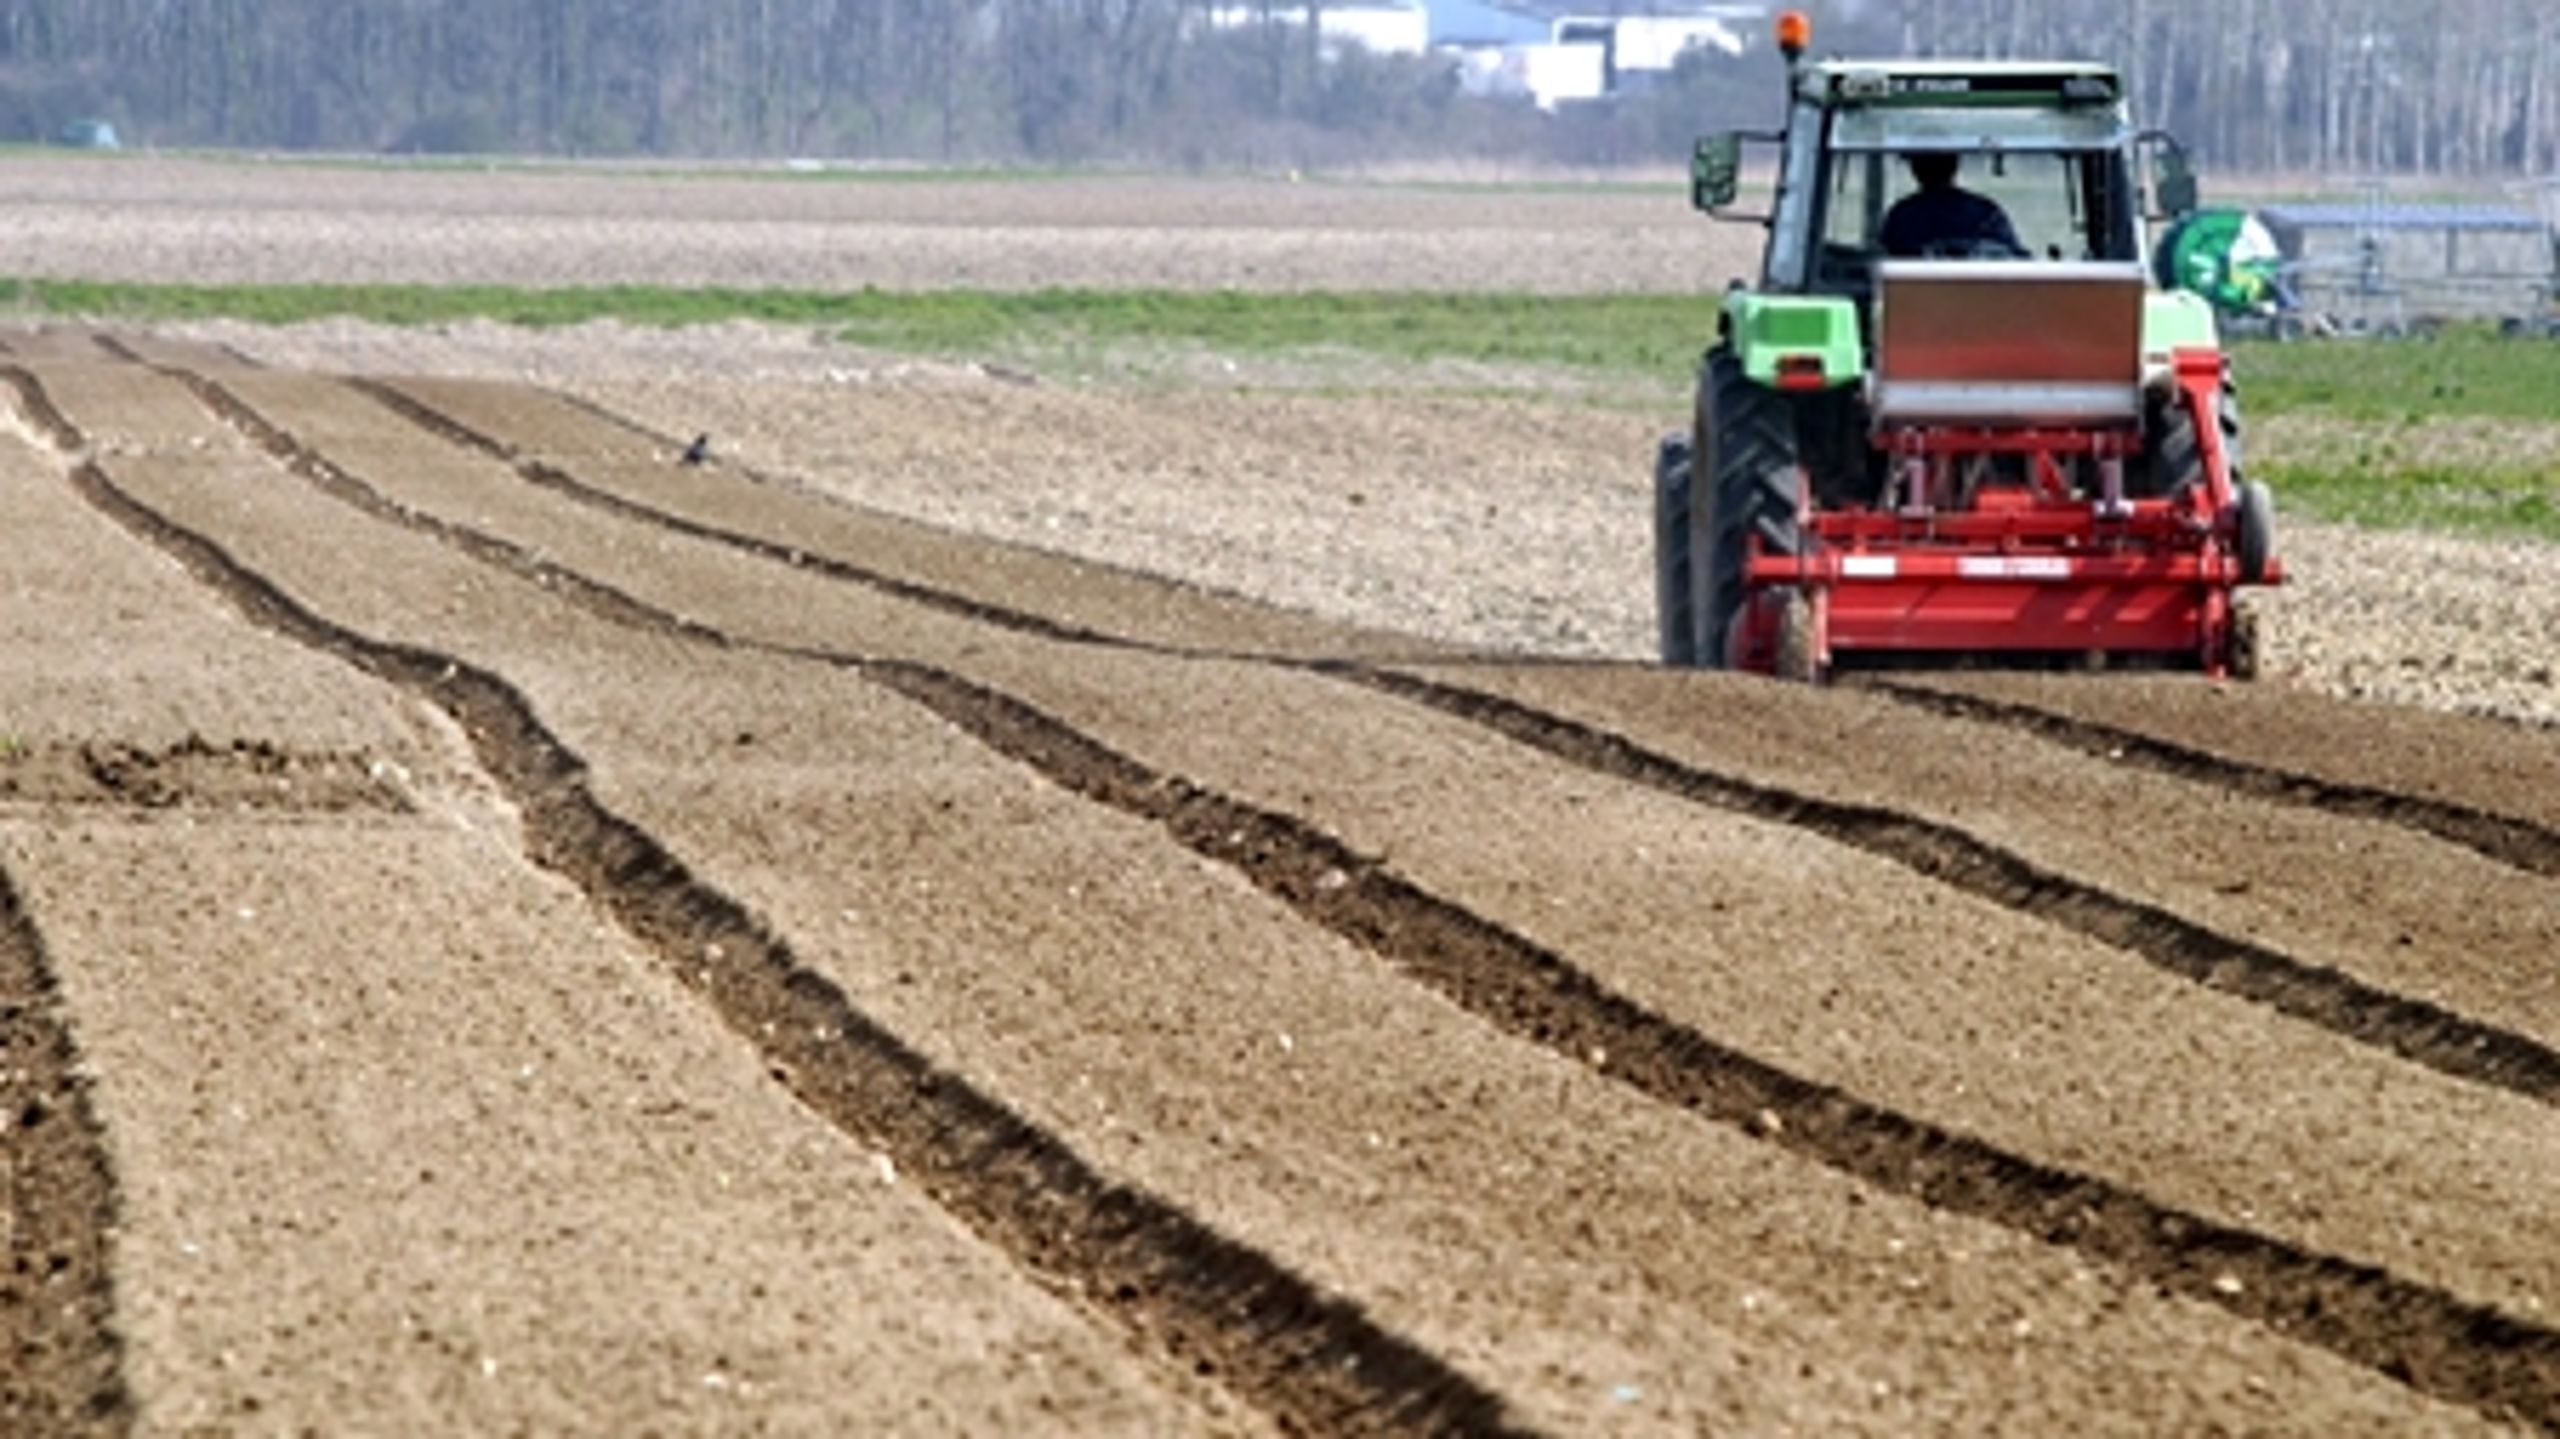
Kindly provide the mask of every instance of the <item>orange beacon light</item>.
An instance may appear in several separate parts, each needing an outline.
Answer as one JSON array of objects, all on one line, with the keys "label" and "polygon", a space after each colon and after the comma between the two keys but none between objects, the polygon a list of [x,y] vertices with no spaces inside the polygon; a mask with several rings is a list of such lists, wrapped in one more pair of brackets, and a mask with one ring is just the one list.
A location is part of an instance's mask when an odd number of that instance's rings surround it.
[{"label": "orange beacon light", "polygon": [[1793,62],[1810,48],[1811,22],[1805,11],[1788,9],[1778,16],[1775,23],[1775,35],[1777,46],[1788,61]]}]

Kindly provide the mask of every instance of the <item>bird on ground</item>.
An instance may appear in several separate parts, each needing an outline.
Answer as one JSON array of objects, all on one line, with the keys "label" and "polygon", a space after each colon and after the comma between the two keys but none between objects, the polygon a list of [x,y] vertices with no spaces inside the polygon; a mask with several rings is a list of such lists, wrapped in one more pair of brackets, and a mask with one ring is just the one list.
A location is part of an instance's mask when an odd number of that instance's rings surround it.
[{"label": "bird on ground", "polygon": [[709,457],[710,449],[710,437],[706,432],[697,435],[681,454],[681,462],[688,465],[699,465],[705,463]]}]

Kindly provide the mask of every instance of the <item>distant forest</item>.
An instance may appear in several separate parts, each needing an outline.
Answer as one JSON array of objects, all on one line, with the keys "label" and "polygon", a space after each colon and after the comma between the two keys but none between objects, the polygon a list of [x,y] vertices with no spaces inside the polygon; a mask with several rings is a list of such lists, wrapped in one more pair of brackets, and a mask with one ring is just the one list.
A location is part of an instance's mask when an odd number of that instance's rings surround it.
[{"label": "distant forest", "polygon": [[[1525,103],[1462,95],[1446,60],[1331,52],[1312,43],[1303,5],[1272,0],[0,0],[0,138],[46,139],[76,116],[109,119],[131,144],[373,152],[903,159],[942,163],[1132,162],[1197,166],[1313,166],[1430,157],[1588,164],[1677,163],[1702,129],[1775,121],[1781,82],[1765,44],[1741,60],[1697,52],[1645,91],[1543,115]],[[2229,170],[2506,176],[2560,172],[2560,0],[1836,0],[1813,8],[1819,49],[1849,54],[2056,55],[2111,60],[2133,77],[2142,119],[2185,137],[2207,166]],[[1647,13],[1646,0],[1593,0],[1584,13]]]}]

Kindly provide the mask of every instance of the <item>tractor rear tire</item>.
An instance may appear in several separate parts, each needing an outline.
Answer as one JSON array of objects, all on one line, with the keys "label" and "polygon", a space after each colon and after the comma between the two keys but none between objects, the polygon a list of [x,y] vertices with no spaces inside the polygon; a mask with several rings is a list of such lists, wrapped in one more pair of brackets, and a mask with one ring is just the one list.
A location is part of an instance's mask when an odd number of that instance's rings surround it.
[{"label": "tractor rear tire", "polygon": [[[2165,498],[2190,485],[2201,485],[2205,478],[2204,454],[2194,418],[2183,401],[2183,392],[2173,387],[2165,396],[2154,395],[2146,406],[2147,465],[2138,471],[2128,465],[2128,487],[2136,498]],[[2227,373],[2218,397],[2217,416],[2226,468],[2236,489],[2243,477],[2241,408],[2236,386]]]},{"label": "tractor rear tire", "polygon": [[1751,382],[1728,344],[1709,349],[1701,366],[1690,469],[1689,546],[1693,664],[1722,669],[1732,664],[1731,632],[1747,598],[1745,572],[1755,534],[1770,551],[1801,554],[1801,482],[1793,415],[1781,395]]},{"label": "tractor rear tire", "polygon": [[1664,666],[1692,667],[1698,664],[1691,570],[1692,451],[1687,436],[1668,436],[1659,445],[1655,469],[1654,541],[1659,654]]}]

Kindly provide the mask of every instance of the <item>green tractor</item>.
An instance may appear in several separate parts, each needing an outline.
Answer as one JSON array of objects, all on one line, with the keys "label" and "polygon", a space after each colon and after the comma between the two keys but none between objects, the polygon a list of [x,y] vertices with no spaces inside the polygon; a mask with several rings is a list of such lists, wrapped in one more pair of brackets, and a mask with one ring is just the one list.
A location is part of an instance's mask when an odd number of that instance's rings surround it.
[{"label": "green tractor", "polygon": [[[2150,286],[2146,225],[2194,211],[2197,184],[2174,140],[2133,127],[2119,76],[2090,63],[1805,60],[1801,17],[1779,22],[1789,69],[1787,125],[1777,134],[1727,133],[1698,142],[1692,172],[1693,204],[1719,217],[1758,219],[1769,231],[1758,283],[1730,289],[1700,369],[1692,430],[1663,441],[1656,466],[1657,613],[1663,662],[1820,678],[1845,664],[2040,658],[2187,666],[2217,675],[2256,669],[2255,618],[2232,602],[2236,586],[2278,582],[2270,495],[2240,477],[2240,416],[2207,300]],[[1745,144],[1776,147],[1776,188],[1767,214],[1734,217]]]}]

